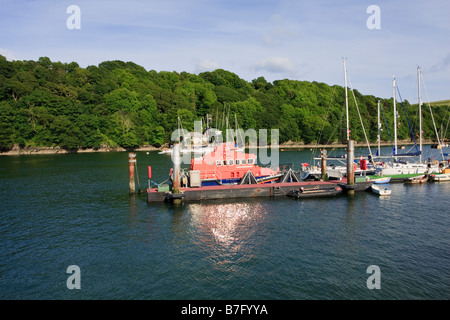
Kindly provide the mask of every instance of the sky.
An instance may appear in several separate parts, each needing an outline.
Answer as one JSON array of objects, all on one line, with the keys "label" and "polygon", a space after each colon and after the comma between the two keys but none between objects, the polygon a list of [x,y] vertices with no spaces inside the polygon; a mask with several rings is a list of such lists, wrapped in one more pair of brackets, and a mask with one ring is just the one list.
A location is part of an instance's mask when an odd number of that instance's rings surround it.
[{"label": "sky", "polygon": [[[224,68],[249,82],[261,76],[268,81],[287,79],[323,82],[332,85],[344,85],[344,72],[342,58],[346,59],[349,86],[364,94],[385,98],[393,97],[392,82],[394,75],[402,98],[414,103],[418,102],[417,67],[422,69],[422,102],[450,100],[450,2],[446,0],[413,1],[397,0],[341,0],[337,1],[325,0],[174,0],[154,1],[132,0],[128,1],[110,0],[0,0],[0,53],[10,60],[36,60],[40,57],[49,57],[52,61],[77,62],[82,68],[110,60],[132,61],[148,70],[197,73]],[[72,11],[71,5],[77,6],[79,11]]]}]

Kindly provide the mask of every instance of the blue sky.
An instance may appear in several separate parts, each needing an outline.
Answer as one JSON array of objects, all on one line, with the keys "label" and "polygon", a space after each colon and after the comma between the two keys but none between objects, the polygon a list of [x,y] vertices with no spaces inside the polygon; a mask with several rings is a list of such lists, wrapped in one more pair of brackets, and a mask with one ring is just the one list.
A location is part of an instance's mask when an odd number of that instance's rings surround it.
[{"label": "blue sky", "polygon": [[[314,1],[288,0],[168,0],[160,1],[76,0],[64,1],[38,0],[0,0],[0,53],[9,59],[35,60],[44,55],[55,61],[67,62],[76,61],[84,68],[108,60],[134,61],[148,70],[198,73],[221,68],[235,73],[248,82],[262,75],[269,81],[286,78],[291,79],[324,82],[331,85],[344,85],[342,58],[347,58],[348,73],[352,87],[363,93],[385,98],[392,97],[392,78],[395,74],[402,98],[417,103],[417,65],[422,68],[426,91],[422,91],[422,100],[433,101],[450,99],[450,4],[449,0],[407,1],[318,0]],[[71,16],[66,11],[71,4],[80,7],[81,29],[67,29],[66,20]],[[366,12],[370,4],[380,7],[380,29],[368,29],[366,22],[372,14]]]}]

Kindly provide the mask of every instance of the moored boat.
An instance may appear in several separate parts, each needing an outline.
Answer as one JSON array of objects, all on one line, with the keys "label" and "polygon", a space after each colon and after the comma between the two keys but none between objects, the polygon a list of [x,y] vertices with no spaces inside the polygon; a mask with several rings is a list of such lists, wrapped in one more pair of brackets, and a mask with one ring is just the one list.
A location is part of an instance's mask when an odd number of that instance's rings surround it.
[{"label": "moored boat", "polygon": [[212,152],[207,153],[201,157],[191,159],[190,171],[191,179],[191,184],[193,179],[192,175],[199,175],[199,179],[195,179],[201,181],[201,186],[247,183],[255,183],[259,184],[276,182],[282,175],[279,168],[274,169],[270,168],[261,167],[257,165],[257,158],[255,154],[241,152],[233,143],[223,143],[216,146]]},{"label": "moored boat", "polygon": [[450,181],[450,173],[442,173],[438,174],[433,174],[431,178],[431,181],[435,182],[439,182]]},{"label": "moored boat", "polygon": [[419,176],[418,176],[407,178],[404,179],[404,183],[407,184],[420,184],[425,183],[427,182],[429,178],[428,175],[421,175]]},{"label": "moored boat", "polygon": [[335,186],[331,188],[322,188],[316,187],[308,188],[302,187],[296,190],[287,193],[287,197],[288,196],[296,199],[305,198],[326,197],[335,196],[341,193],[342,193],[342,188],[338,186]]},{"label": "moored boat", "polygon": [[373,184],[371,187],[371,189],[374,193],[379,195],[382,196],[387,196],[391,194],[391,192],[392,192],[389,184]]},{"label": "moored boat", "polygon": [[372,179],[372,178],[368,181],[372,181],[375,184],[388,184],[390,182],[391,178],[392,177],[380,177],[382,178],[378,178]]}]

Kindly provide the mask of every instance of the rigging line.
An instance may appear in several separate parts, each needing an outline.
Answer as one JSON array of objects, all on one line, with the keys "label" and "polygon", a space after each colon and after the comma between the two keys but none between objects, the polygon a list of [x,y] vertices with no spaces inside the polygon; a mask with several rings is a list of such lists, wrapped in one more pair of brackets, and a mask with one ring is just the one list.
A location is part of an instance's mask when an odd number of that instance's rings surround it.
[{"label": "rigging line", "polygon": [[436,135],[440,149],[441,150],[442,160],[445,160],[442,149],[441,143],[437,130],[435,122],[433,113],[431,107],[430,100],[428,94],[423,77],[422,73],[420,72],[422,76],[422,81],[425,91],[427,98],[430,111],[430,112],[432,119]]},{"label": "rigging line", "polygon": [[399,95],[400,100],[405,113],[405,114],[408,124],[410,130],[411,136],[414,142],[415,147],[417,152],[419,152],[415,138],[413,133],[412,130],[409,119],[407,115],[406,109],[403,101],[399,90],[399,89],[397,84],[396,88]]},{"label": "rigging line", "polygon": [[386,127],[388,134],[391,144],[391,147],[393,147],[393,143],[390,133],[389,129],[385,115],[384,110],[381,104],[381,109],[383,116]]},{"label": "rigging line", "polygon": [[448,128],[450,120],[450,115],[449,113],[450,105],[447,106],[446,114],[443,118],[442,124],[440,125],[443,125],[445,121],[445,119],[447,116],[447,114],[449,114],[448,119],[446,126],[446,128],[442,135],[442,139],[446,139]]},{"label": "rigging line", "polygon": [[[333,90],[332,95],[330,99],[328,110],[330,109],[331,105],[331,101],[334,97],[335,91],[336,91],[336,87],[333,87]],[[337,128],[335,128],[330,136],[327,141],[327,145],[328,144],[330,143],[334,133],[336,129]]]},{"label": "rigging line", "polygon": [[384,111],[384,109],[381,104],[381,109],[383,116],[383,117],[385,124],[388,134],[391,144],[391,146],[393,146],[392,141],[392,140],[389,129],[386,118]]},{"label": "rigging line", "polygon": [[352,94],[353,94],[354,99],[355,103],[358,113],[360,119],[364,134],[368,147],[370,156],[373,158],[373,155],[370,146],[370,144],[367,137],[364,125],[362,119],[359,109],[354,92],[349,76],[348,78],[349,82]]},{"label": "rigging line", "polygon": [[[444,141],[447,132],[448,126],[448,121],[447,123],[445,131],[444,131],[443,127],[444,127],[445,120],[449,111],[450,105],[447,105],[447,108],[445,112],[443,113],[446,114],[442,117],[441,128],[441,137]],[[449,119],[450,121],[450,116]]]},{"label": "rigging line", "polygon": [[[330,107],[331,105],[331,101],[333,100],[335,88],[334,86],[333,89],[332,95],[328,104],[328,108],[325,117],[323,119],[323,123],[322,128],[320,132],[319,137],[317,143],[318,144],[320,143],[323,133],[327,118],[328,118],[329,114]],[[317,151],[313,151],[313,157],[315,156],[315,152]],[[330,137],[329,140],[328,139],[327,143],[327,145],[330,139]]]},{"label": "rigging line", "polygon": [[[345,110],[343,109],[342,108],[341,113],[339,119],[339,124],[338,126],[334,126],[334,130],[332,132],[328,141],[327,142],[328,146],[329,145],[334,134],[338,129],[339,128],[340,128],[342,121],[342,117]],[[333,154],[331,153],[331,151],[329,155]]]},{"label": "rigging line", "polygon": [[447,136],[447,134],[448,128],[450,120],[450,115],[449,115],[445,131],[444,130],[444,134],[443,136],[445,140]]}]

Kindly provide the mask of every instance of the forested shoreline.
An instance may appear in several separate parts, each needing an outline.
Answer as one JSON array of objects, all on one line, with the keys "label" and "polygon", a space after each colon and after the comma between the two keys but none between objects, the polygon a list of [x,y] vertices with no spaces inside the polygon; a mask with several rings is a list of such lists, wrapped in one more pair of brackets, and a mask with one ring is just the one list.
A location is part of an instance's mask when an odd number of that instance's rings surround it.
[{"label": "forested shoreline", "polygon": [[[81,67],[75,62],[68,63],[54,62],[44,56],[35,61],[8,61],[0,54],[0,152],[30,148],[53,148],[67,150],[135,149],[140,147],[157,148],[170,142],[171,133],[178,128],[178,117],[184,129],[192,131],[196,120],[205,119],[207,114],[211,116],[213,126],[223,124],[224,115],[230,116],[230,125],[233,129],[235,116],[241,129],[279,129],[280,144],[306,145],[323,144],[328,145],[345,142],[345,95],[343,86],[314,82],[290,80],[277,80],[271,83],[260,77],[249,82],[242,79],[236,74],[222,69],[197,74],[148,70],[132,62],[114,61],[105,61],[96,66]],[[381,100],[383,129],[382,140],[389,142],[393,133],[393,99],[382,99],[369,95],[363,95],[354,90],[359,109],[369,141],[377,141],[377,101]],[[414,133],[418,133],[418,108],[407,101],[399,102],[398,140],[411,140],[408,120]],[[349,93],[351,139],[362,142],[366,140],[351,91]],[[428,107],[423,107],[423,138],[430,141],[436,140],[434,128]],[[432,106],[435,120],[447,118],[448,105]],[[402,109],[406,109],[407,119]]]}]

